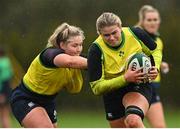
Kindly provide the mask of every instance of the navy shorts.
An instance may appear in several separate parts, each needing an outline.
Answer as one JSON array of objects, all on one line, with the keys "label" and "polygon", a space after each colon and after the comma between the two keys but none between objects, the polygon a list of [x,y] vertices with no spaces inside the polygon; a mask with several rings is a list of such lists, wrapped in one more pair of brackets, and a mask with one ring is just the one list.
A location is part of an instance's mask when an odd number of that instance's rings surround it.
[{"label": "navy shorts", "polygon": [[152,86],[152,95],[151,104],[153,104],[161,101],[160,98],[160,94],[159,96],[158,90],[160,86],[160,83],[158,82],[152,82],[153,83],[150,83],[151,88]]},{"label": "navy shorts", "polygon": [[48,95],[40,95],[33,92],[29,90],[25,87],[23,83],[21,83],[18,87],[13,90],[10,101],[12,111],[14,115],[21,125],[21,123],[22,121],[29,112],[36,107],[43,107],[46,111],[48,115],[52,122],[52,123],[56,123],[57,121],[57,115],[55,107],[55,100],[56,95],[46,96]]},{"label": "navy shorts", "polygon": [[146,84],[136,85],[132,83],[131,84],[108,93],[104,95],[103,96],[104,104],[106,115],[106,119],[110,121],[113,120],[115,120],[121,118],[125,116],[125,109],[122,103],[122,100],[125,94],[129,92],[137,92],[141,94],[146,98],[149,103],[150,106],[152,95],[152,90],[151,86],[148,85],[150,84]]}]

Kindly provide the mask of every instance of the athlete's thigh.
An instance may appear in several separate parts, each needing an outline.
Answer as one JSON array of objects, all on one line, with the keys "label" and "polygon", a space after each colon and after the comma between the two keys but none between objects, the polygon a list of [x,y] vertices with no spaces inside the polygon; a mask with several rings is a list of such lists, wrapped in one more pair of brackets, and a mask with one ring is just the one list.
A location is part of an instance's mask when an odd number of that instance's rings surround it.
[{"label": "athlete's thigh", "polygon": [[141,108],[141,111],[142,109],[145,115],[146,113],[149,108],[150,102],[151,102],[152,94],[152,87],[149,86],[149,84],[138,84],[130,83],[127,87],[127,91],[125,95],[123,97],[123,101],[122,99],[124,107],[127,108],[129,106],[136,106],[140,108]]},{"label": "athlete's thigh", "polygon": [[165,128],[166,126],[164,116],[162,103],[160,102],[156,102],[158,103],[153,103],[150,107],[150,108],[147,113],[146,116],[146,117],[151,125],[153,127],[158,127],[156,128],[161,127]]},{"label": "athlete's thigh", "polygon": [[[25,127],[32,127],[42,125],[44,124],[43,121],[47,122],[48,125],[49,122],[47,121],[50,121],[52,126],[52,121],[51,123],[50,119],[47,114],[44,108],[43,108],[38,104],[32,100],[28,99],[18,98],[20,99],[18,99],[11,103],[11,105],[12,111],[14,115],[21,125]],[[36,124],[39,122],[41,124]]]},{"label": "athlete's thigh", "polygon": [[144,113],[144,115],[147,111],[149,107],[149,104],[146,98],[141,94],[137,92],[128,92],[128,93],[124,95],[123,100],[123,104],[126,109],[128,106],[133,106],[131,105],[136,106],[142,109]]},{"label": "athlete's thigh", "polygon": [[21,125],[22,123],[23,127],[28,128],[53,128],[53,125],[45,109],[41,107],[36,107],[34,108],[26,115],[24,119],[23,118]]}]

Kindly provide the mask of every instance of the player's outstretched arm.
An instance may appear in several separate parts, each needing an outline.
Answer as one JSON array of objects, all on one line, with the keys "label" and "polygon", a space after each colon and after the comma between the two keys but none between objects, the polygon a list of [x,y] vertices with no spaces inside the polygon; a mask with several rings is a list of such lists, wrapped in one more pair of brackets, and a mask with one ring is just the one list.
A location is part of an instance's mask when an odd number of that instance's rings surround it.
[{"label": "player's outstretched arm", "polygon": [[79,56],[73,56],[66,54],[61,54],[57,55],[54,59],[54,64],[59,67],[66,68],[78,68],[83,69],[87,68],[87,59],[83,57]]}]

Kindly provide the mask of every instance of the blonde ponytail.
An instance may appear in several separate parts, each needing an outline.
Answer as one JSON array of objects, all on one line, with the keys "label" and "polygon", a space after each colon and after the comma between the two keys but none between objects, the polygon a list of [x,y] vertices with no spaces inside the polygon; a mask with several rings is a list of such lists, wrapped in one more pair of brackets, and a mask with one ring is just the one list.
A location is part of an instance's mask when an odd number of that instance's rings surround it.
[{"label": "blonde ponytail", "polygon": [[81,36],[83,40],[85,39],[84,34],[84,32],[78,27],[72,26],[67,23],[64,23],[62,24],[56,28],[54,32],[50,37],[48,40],[48,43],[46,47],[50,47],[51,46],[55,47],[59,47],[59,44],[62,42],[67,42],[70,37],[77,36]]}]

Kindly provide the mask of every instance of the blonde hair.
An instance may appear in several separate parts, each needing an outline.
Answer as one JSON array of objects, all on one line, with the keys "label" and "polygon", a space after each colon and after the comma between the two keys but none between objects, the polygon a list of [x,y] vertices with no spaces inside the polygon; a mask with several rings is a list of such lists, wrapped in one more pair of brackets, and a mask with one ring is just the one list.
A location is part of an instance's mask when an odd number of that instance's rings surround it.
[{"label": "blonde hair", "polygon": [[84,34],[84,32],[78,27],[70,25],[67,23],[62,23],[61,25],[56,28],[54,32],[50,37],[48,40],[48,45],[47,43],[46,47],[51,47],[51,46],[55,47],[59,47],[60,42],[68,43],[66,42],[72,37],[77,36],[81,36],[83,40],[85,39]]},{"label": "blonde hair", "polygon": [[120,28],[122,24],[122,23],[120,18],[116,15],[114,13],[108,12],[104,12],[106,13],[101,14],[98,18],[96,22],[96,29],[98,34],[100,34],[101,29],[102,29],[107,26],[118,25]]},{"label": "blonde hair", "polygon": [[142,27],[142,23],[145,18],[145,14],[149,12],[157,12],[159,14],[158,10],[152,6],[150,5],[145,5],[141,7],[138,14],[139,16],[139,20],[136,26]]}]

